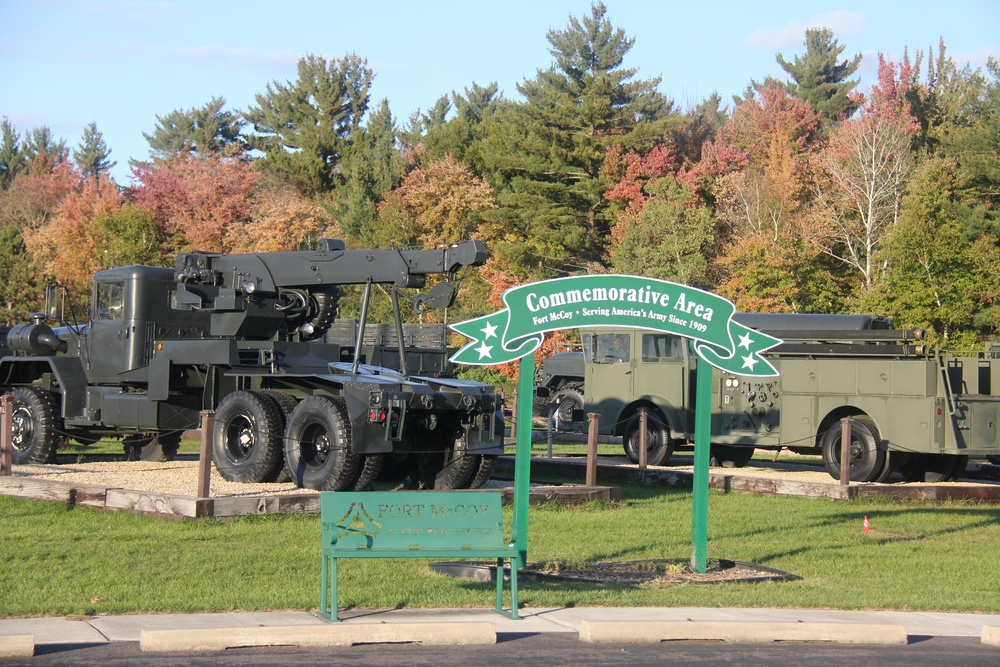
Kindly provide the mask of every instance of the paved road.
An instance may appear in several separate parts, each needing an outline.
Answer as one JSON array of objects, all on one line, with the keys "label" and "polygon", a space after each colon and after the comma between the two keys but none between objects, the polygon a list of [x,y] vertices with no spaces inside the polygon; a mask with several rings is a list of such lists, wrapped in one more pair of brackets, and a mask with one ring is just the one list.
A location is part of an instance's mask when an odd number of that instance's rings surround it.
[{"label": "paved road", "polygon": [[997,667],[1000,663],[1000,649],[983,645],[973,638],[939,637],[911,640],[908,645],[886,647],[798,644],[744,645],[692,642],[645,645],[618,644],[596,645],[579,642],[574,635],[531,634],[524,636],[501,634],[496,645],[457,647],[398,645],[375,645],[304,650],[299,648],[241,649],[217,653],[140,653],[137,642],[117,642],[83,647],[77,646],[45,645],[34,657],[0,661],[6,667],[72,666],[85,667],[132,667],[139,664],[157,667],[193,666],[250,667],[269,665],[379,667],[390,665],[436,666],[515,665],[519,667],[576,665],[582,667],[592,665],[637,667],[671,665],[770,667],[777,665],[795,665],[801,667],[828,667],[835,665],[894,667],[939,667],[946,664],[967,667]]}]

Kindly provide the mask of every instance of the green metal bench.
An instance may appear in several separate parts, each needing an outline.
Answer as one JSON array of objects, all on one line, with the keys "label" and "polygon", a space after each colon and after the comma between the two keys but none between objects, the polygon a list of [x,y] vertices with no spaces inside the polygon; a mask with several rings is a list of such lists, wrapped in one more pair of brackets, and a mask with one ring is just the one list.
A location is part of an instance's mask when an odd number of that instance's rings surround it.
[{"label": "green metal bench", "polygon": [[[506,539],[501,510],[501,494],[492,492],[325,492],[321,494],[322,552],[320,615],[329,621],[337,621],[337,560],[345,558],[496,559],[496,611],[513,619],[518,619],[517,570],[524,565],[515,546],[515,535],[512,526],[510,537]],[[510,563],[511,610],[508,615],[503,609],[504,560]]]}]

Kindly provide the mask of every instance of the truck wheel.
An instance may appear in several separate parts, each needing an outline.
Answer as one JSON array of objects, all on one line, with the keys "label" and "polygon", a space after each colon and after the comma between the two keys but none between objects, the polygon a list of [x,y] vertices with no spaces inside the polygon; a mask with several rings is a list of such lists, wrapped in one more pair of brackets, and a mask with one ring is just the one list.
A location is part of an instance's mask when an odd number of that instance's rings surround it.
[{"label": "truck wheel", "polygon": [[[853,422],[851,432],[850,459],[848,463],[850,470],[850,480],[857,482],[876,482],[885,481],[892,469],[887,452],[879,448],[879,434],[873,422],[869,419],[856,417]],[[822,442],[822,452],[824,465],[831,477],[839,480],[841,467],[841,424],[837,422],[824,434]]]},{"label": "truck wheel", "polygon": [[968,461],[968,457],[964,455],[943,455],[910,453],[906,459],[905,464],[896,467],[907,482],[914,482],[937,483],[951,481],[960,478],[965,471]]},{"label": "truck wheel", "polygon": [[367,454],[362,456],[363,460],[360,466],[360,473],[357,479],[351,487],[352,490],[361,491],[366,490],[378,476],[382,468],[384,460],[384,454]]},{"label": "truck wheel", "polygon": [[482,487],[491,477],[498,458],[496,455],[481,455],[479,465],[473,477],[468,486],[469,489],[477,489]]},{"label": "truck wheel", "polygon": [[281,464],[282,429],[280,408],[272,399],[260,393],[240,390],[230,393],[221,401],[216,412],[213,429],[213,459],[220,474],[228,481],[247,483],[272,482],[277,477]]},{"label": "truck wheel", "polygon": [[55,454],[58,447],[61,427],[56,401],[53,394],[36,387],[26,386],[18,386],[10,393],[13,398],[12,419],[12,462],[16,464],[43,463],[51,463],[55,461]]},{"label": "truck wheel", "polygon": [[[279,408],[282,416],[281,426],[282,440],[289,419],[291,414],[298,402],[294,396],[280,391],[264,391],[262,393],[275,401]],[[279,449],[281,456],[281,467],[277,476],[274,481],[278,483],[286,483],[291,481],[291,476],[285,463],[283,443]]]},{"label": "truck wheel", "polygon": [[325,491],[340,491],[350,489],[357,480],[361,457],[350,450],[350,426],[344,401],[324,396],[313,396],[300,401],[290,417],[285,434],[285,449],[286,465],[293,480],[299,487]]},{"label": "truck wheel", "polygon": [[[443,465],[434,477],[433,489],[458,489],[467,488],[480,465],[480,457],[469,453],[467,437],[455,438],[451,446],[445,446],[443,457]],[[443,456],[439,454],[431,454],[432,457]]]},{"label": "truck wheel", "polygon": [[557,392],[552,402],[556,405],[553,416],[557,422],[557,427],[563,430],[574,427],[573,416],[573,410],[582,410],[584,407],[584,396],[580,391],[574,388],[566,388]]},{"label": "truck wheel", "polygon": [[738,446],[711,444],[710,448],[711,460],[711,465],[726,468],[740,468],[745,467],[752,458],[754,452],[754,448],[750,446]]},{"label": "truck wheel", "polygon": [[[672,455],[674,448],[674,442],[670,435],[669,430],[660,417],[650,410],[647,414],[647,465],[664,465]],[[623,438],[623,445],[626,455],[632,463],[639,463],[640,421],[639,415],[637,414],[630,418],[626,425]]]},{"label": "truck wheel", "polygon": [[1000,465],[1000,456],[988,455],[990,456],[986,456],[987,461],[992,464],[996,465]]},{"label": "truck wheel", "polygon": [[168,462],[173,461],[179,448],[182,431],[171,431],[155,434],[128,434],[122,439],[127,461]]}]

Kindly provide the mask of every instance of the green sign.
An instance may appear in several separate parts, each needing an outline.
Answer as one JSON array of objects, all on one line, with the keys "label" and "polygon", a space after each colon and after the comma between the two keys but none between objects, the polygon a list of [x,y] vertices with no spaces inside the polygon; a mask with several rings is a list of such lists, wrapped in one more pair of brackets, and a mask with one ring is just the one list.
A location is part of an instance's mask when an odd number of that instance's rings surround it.
[{"label": "green sign", "polygon": [[783,341],[732,321],[736,307],[726,299],[706,291],[663,280],[625,275],[586,275],[530,283],[506,290],[501,297],[505,307],[495,313],[449,326],[472,340],[451,357],[453,362],[477,365],[494,365],[520,359],[519,394],[517,413],[514,526],[522,563],[527,558],[528,485],[531,435],[531,408],[534,398],[532,353],[542,344],[544,332],[592,326],[636,328],[667,332],[693,340],[696,354],[708,364],[698,364],[695,424],[695,457],[692,512],[692,566],[698,573],[706,572],[708,481],[713,366],[734,374],[752,376],[778,376],[776,368],[761,354]]},{"label": "green sign", "polygon": [[706,291],[669,281],[626,275],[586,275],[548,280],[519,286],[506,290],[501,297],[505,308],[492,314],[450,325],[452,329],[473,340],[451,356],[454,363],[491,365],[509,362],[530,355],[542,344],[544,332],[592,326],[612,326],[655,330],[674,334],[694,340],[694,349],[700,358],[721,369],[736,374],[754,376],[777,376],[777,371],[762,353],[780,343],[779,339],[746,327],[732,320],[736,308],[728,300]]}]

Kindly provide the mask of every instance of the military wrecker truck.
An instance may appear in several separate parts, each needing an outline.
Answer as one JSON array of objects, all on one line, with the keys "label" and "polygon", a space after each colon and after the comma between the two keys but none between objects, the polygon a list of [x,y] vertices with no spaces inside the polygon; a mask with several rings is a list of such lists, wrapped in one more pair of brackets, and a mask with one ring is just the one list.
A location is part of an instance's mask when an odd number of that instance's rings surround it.
[{"label": "military wrecker truck", "polygon": [[[428,488],[473,488],[484,484],[503,446],[502,405],[492,386],[447,376],[404,345],[400,303],[401,288],[424,288],[427,275],[443,274],[444,280],[412,299],[415,309],[446,308],[454,302],[460,268],[483,265],[488,255],[482,242],[470,241],[434,250],[347,250],[340,240],[322,239],[314,250],[231,255],[200,252],[181,253],[174,268],[130,266],[96,272],[87,323],[50,328],[42,312],[10,330],[6,339],[12,354],[0,359],[0,392],[13,396],[14,462],[50,463],[65,437],[88,443],[109,435],[122,437],[127,452],[145,459],[168,460],[177,450],[183,430],[198,427],[202,411],[212,411],[213,461],[224,478],[240,482],[269,482],[287,476],[300,486],[322,490],[365,489],[376,477]],[[398,350],[363,346],[372,285],[390,284]],[[338,314],[340,285],[364,285],[354,346],[324,342]],[[392,368],[363,362],[392,358]]]},{"label": "military wrecker truck", "polygon": [[[995,350],[963,357],[926,349],[921,330],[895,330],[889,320],[859,315],[736,314],[735,321],[772,334],[785,342],[765,353],[781,375],[774,378],[746,378],[714,369],[711,429],[712,456],[716,464],[731,467],[745,466],[755,449],[788,449],[801,454],[821,454],[829,475],[840,478],[842,418],[851,417],[850,480],[861,482],[884,482],[895,469],[908,481],[948,481],[962,474],[971,455],[1000,462],[997,427],[1000,416],[1000,354]],[[676,448],[687,446],[694,438],[696,364],[700,363],[686,339],[649,330],[583,329],[583,356],[578,362],[585,389],[586,411],[600,414],[599,432],[623,437],[624,450],[633,463],[639,459],[639,408],[647,407],[647,461],[653,465],[664,464]]]}]

